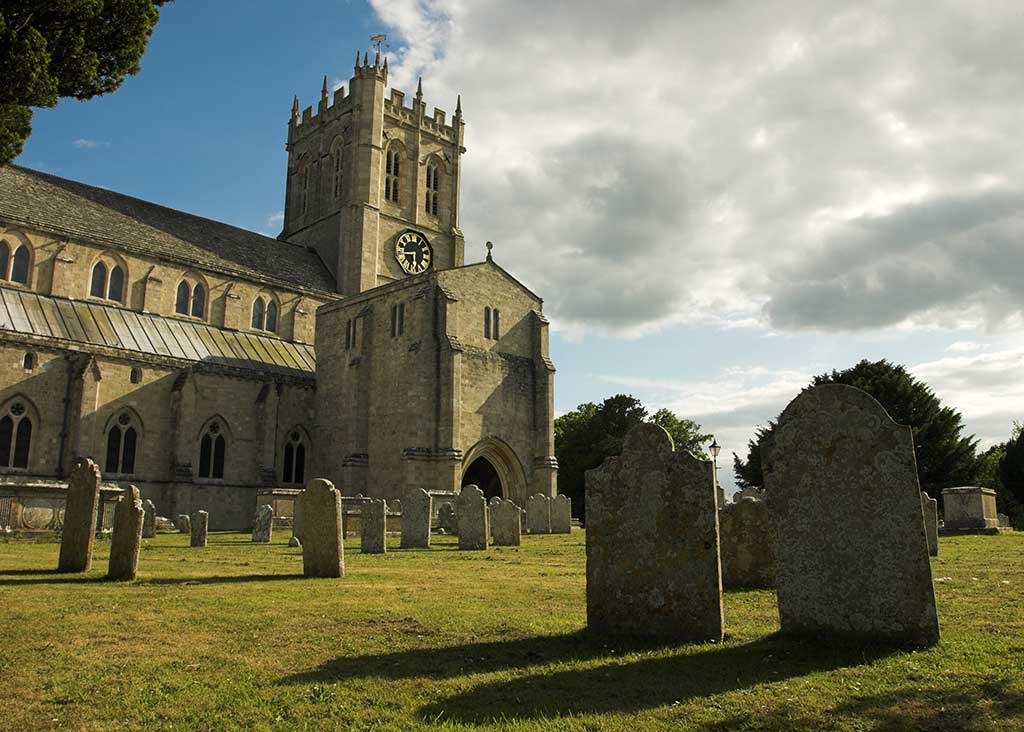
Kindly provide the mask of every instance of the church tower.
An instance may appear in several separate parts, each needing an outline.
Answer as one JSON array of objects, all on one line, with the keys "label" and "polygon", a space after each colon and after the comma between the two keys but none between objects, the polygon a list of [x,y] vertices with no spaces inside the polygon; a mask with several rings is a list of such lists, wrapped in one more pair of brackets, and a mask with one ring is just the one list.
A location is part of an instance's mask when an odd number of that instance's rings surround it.
[{"label": "church tower", "polygon": [[298,97],[294,100],[288,128],[288,160],[284,228],[278,238],[315,249],[335,277],[337,292],[348,297],[426,270],[443,270],[463,265],[464,240],[459,227],[460,169],[465,127],[459,100],[449,125],[444,111],[436,108],[427,116],[421,81],[409,107],[405,106],[405,93],[394,89],[385,97],[389,67],[378,51],[372,63],[366,54],[357,59],[347,93],[343,86],[330,95],[325,76],[317,111],[308,106],[300,115]]}]

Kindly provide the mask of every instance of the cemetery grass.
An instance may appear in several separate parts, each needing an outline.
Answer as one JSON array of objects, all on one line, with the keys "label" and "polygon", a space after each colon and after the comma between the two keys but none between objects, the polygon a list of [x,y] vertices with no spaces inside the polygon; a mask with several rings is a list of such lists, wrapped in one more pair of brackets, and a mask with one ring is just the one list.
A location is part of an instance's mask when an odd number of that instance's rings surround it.
[{"label": "cemetery grass", "polygon": [[97,541],[92,572],[81,576],[55,574],[58,544],[0,541],[0,728],[14,730],[374,730],[816,730],[1024,730],[1024,534],[943,538],[932,564],[943,638],[939,646],[925,650],[890,649],[793,640],[779,637],[774,594],[762,591],[726,592],[724,602],[728,638],[721,644],[669,645],[589,637],[585,632],[584,533],[571,536],[524,537],[523,547],[459,553],[452,537],[439,537],[430,551],[400,550],[390,539],[388,555],[360,555],[357,541],[346,541],[346,578],[302,580],[300,550],[287,548],[283,531],[271,545],[252,545],[245,534],[213,533],[206,549],[188,549],[185,535],[167,534],[143,542],[139,581],[117,584],[103,581],[110,541]]}]

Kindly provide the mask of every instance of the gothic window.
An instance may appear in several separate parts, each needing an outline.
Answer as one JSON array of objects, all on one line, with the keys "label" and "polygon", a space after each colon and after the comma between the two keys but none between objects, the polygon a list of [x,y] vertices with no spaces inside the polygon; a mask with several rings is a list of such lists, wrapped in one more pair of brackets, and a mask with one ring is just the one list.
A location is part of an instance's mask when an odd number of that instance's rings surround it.
[{"label": "gothic window", "polygon": [[263,329],[265,313],[265,307],[263,299],[258,296],[253,303],[252,310],[251,327],[255,329]]},{"label": "gothic window", "polygon": [[298,430],[293,430],[289,436],[289,440],[284,447],[283,464],[283,474],[282,479],[284,483],[295,484],[303,484],[305,475],[305,463],[306,449],[304,437]]},{"label": "gothic window", "polygon": [[300,193],[300,205],[301,215],[306,215],[308,208],[308,199],[310,176],[310,170],[308,166],[303,169],[301,174]]},{"label": "gothic window", "polygon": [[10,262],[10,248],[6,240],[0,239],[0,279],[8,279],[8,270]]},{"label": "gothic window", "polygon": [[175,308],[176,313],[202,319],[205,315],[206,303],[206,291],[202,282],[191,282],[187,280],[182,280],[176,289]]},{"label": "gothic window", "polygon": [[122,302],[124,293],[124,270],[119,266],[115,266],[111,271],[107,291],[107,299]]},{"label": "gothic window", "polygon": [[269,298],[265,300],[263,296],[259,296],[254,300],[252,308],[251,327],[254,329],[276,332],[278,317],[278,307],[276,303],[273,299]]},{"label": "gothic window", "polygon": [[484,311],[484,337],[489,340],[491,336],[491,310],[489,306],[485,306]]},{"label": "gothic window", "polygon": [[90,286],[90,296],[123,303],[125,279],[124,270],[120,265],[116,264],[108,268],[107,264],[102,260],[96,262],[93,268]]},{"label": "gothic window", "polygon": [[10,253],[10,245],[4,240],[0,240],[0,279],[27,285],[30,266],[30,254],[29,247],[23,244],[17,247],[12,257]]},{"label": "gothic window", "polygon": [[496,308],[492,310],[492,317],[493,321],[492,326],[492,338],[497,341],[500,337],[500,317],[499,310]]},{"label": "gothic window", "polygon": [[189,307],[191,296],[191,289],[186,281],[182,281],[178,286],[176,294],[175,313],[182,314],[188,315],[189,311]]},{"label": "gothic window", "polygon": [[434,161],[427,164],[426,173],[426,184],[425,207],[425,212],[436,216],[438,212],[439,173],[437,164]]},{"label": "gothic window", "polygon": [[396,337],[404,333],[404,303],[400,303],[392,305],[391,316],[391,336]]},{"label": "gothic window", "polygon": [[23,366],[25,370],[31,370],[35,368],[36,362],[36,355],[30,352],[24,353],[23,362]]},{"label": "gothic window", "polygon": [[266,325],[265,329],[272,332],[276,332],[278,316],[278,308],[276,303],[272,300],[268,302],[266,313]]},{"label": "gothic window", "polygon": [[135,472],[138,436],[138,432],[133,416],[128,412],[122,412],[111,426],[107,433],[107,439],[106,458],[104,472],[110,474],[130,475]]},{"label": "gothic window", "polygon": [[135,384],[141,383],[142,377],[142,373],[141,369],[137,367],[133,367],[130,371],[130,383]]},{"label": "gothic window", "polygon": [[193,289],[192,295],[191,312],[191,316],[199,318],[204,318],[206,298],[205,288],[202,283],[196,283]]},{"label": "gothic window", "polygon": [[9,405],[0,421],[0,467],[23,468],[28,467],[33,425],[25,403],[19,400],[15,400]]},{"label": "gothic window", "polygon": [[336,200],[341,197],[342,177],[342,152],[340,144],[335,147],[333,154],[333,167],[332,188],[333,198]]},{"label": "gothic window", "polygon": [[388,150],[386,156],[385,199],[398,203],[399,199],[400,164],[401,150],[397,145],[392,145]]},{"label": "gothic window", "polygon": [[226,441],[224,436],[221,432],[221,426],[218,421],[213,421],[206,429],[202,436],[200,444],[199,470],[198,477],[203,478],[220,479],[224,478],[224,471],[226,447]]},{"label": "gothic window", "polygon": [[93,269],[90,291],[90,295],[94,297],[98,297],[102,298],[104,296],[107,277],[107,270],[104,263],[101,261],[96,263]]}]

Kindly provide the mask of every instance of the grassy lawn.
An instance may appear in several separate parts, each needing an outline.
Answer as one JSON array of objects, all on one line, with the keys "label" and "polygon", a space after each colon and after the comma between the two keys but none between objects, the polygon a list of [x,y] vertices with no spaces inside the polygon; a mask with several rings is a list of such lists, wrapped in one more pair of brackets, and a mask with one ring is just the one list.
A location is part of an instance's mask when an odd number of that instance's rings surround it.
[{"label": "grassy lawn", "polygon": [[360,555],[357,542],[346,543],[347,576],[340,580],[302,580],[300,550],[286,548],[284,531],[273,545],[252,545],[244,534],[212,534],[208,549],[188,549],[185,535],[163,535],[144,541],[138,582],[117,585],[103,581],[110,542],[97,542],[93,571],[87,576],[56,575],[57,543],[0,542],[0,729],[7,730],[503,730],[1024,730],[1024,534],[943,538],[933,568],[943,640],[926,652],[845,646],[780,639],[772,592],[730,592],[724,597],[728,640],[720,645],[669,646],[588,637],[585,633],[583,534],[525,538],[522,548],[458,553],[451,537],[441,537],[432,551],[398,550],[384,556]]}]

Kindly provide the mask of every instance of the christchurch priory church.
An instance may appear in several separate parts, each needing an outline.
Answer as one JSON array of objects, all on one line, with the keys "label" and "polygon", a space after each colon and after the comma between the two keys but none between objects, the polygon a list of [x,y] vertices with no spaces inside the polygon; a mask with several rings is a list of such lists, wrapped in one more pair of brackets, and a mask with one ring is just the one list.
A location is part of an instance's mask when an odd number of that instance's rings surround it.
[{"label": "christchurch priory church", "polygon": [[96,460],[108,489],[135,484],[163,517],[207,509],[213,529],[245,529],[264,498],[293,491],[315,476],[331,479],[345,496],[399,498],[412,487],[451,493],[470,483],[524,505],[528,494],[555,495],[557,470],[553,440],[553,375],[541,299],[492,260],[466,264],[460,227],[460,172],[466,127],[460,102],[450,117],[438,108],[428,114],[421,87],[412,98],[388,87],[387,63],[363,55],[348,85],[329,93],[325,80],[317,108],[293,105],[287,131],[288,160],[283,232],[275,239],[96,187],[16,166],[0,169],[0,529],[59,528],[63,485],[77,457]]}]

